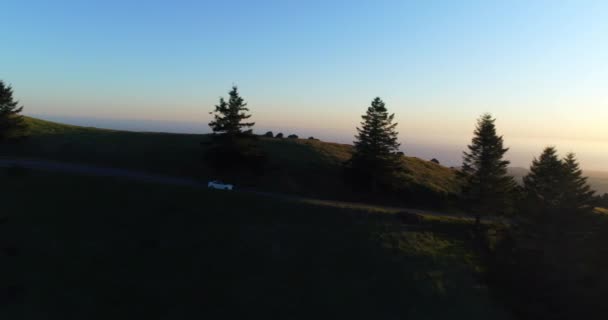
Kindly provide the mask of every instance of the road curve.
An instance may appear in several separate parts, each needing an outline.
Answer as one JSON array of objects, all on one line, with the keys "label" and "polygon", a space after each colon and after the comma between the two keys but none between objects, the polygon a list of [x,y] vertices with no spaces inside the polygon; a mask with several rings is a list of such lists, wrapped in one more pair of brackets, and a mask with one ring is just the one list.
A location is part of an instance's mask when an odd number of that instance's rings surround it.
[{"label": "road curve", "polygon": [[[196,179],[155,174],[148,173],[132,170],[80,164],[33,159],[15,158],[10,158],[0,157],[0,167],[8,168],[13,167],[18,167],[36,170],[94,176],[121,178],[152,183],[156,183],[170,185],[206,188],[207,184]],[[361,208],[367,207],[384,209],[396,212],[401,211],[428,216],[447,217],[468,218],[468,216],[459,215],[435,212],[411,208],[381,206],[350,202],[330,200],[324,200],[299,196],[254,190],[255,189],[236,189],[240,192],[254,194],[262,196],[290,200],[294,200],[320,202],[327,202],[342,206],[351,206]]]},{"label": "road curve", "polygon": [[66,173],[108,177],[115,177],[155,183],[175,185],[197,187],[206,187],[206,184],[200,182],[194,179],[168,176],[135,171],[133,170],[112,168],[71,163],[58,162],[52,161],[15,158],[0,158],[0,167],[19,167],[37,170]]}]

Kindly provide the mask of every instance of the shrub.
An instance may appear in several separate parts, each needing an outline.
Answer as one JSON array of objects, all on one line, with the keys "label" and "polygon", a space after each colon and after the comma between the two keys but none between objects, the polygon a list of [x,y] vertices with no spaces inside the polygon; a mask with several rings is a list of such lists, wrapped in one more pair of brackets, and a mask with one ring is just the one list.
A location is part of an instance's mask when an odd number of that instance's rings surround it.
[{"label": "shrub", "polygon": [[283,138],[284,137],[283,133],[279,133],[274,137],[277,138]]},{"label": "shrub", "polygon": [[269,131],[265,133],[264,136],[264,137],[268,137],[272,138],[274,135],[272,131]]},{"label": "shrub", "polygon": [[298,139],[298,136],[294,134],[292,134],[287,137],[290,139]]}]

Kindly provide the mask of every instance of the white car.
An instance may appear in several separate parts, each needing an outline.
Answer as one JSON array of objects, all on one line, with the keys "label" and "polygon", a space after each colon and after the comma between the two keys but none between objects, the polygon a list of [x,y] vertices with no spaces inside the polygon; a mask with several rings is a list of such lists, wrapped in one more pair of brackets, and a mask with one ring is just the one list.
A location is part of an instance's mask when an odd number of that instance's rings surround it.
[{"label": "white car", "polygon": [[214,181],[210,181],[208,184],[208,188],[210,188],[222,190],[233,190],[233,185],[229,184],[226,184],[216,180]]}]

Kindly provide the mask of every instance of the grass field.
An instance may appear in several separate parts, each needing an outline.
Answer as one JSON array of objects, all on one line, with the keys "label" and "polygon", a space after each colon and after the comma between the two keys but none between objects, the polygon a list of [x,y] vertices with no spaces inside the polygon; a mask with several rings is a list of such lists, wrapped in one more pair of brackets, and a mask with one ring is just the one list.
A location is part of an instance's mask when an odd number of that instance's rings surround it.
[{"label": "grass field", "polygon": [[[210,140],[208,135],[200,135],[130,132],[105,130],[64,125],[27,117],[30,127],[31,135],[28,139],[17,144],[0,147],[0,156],[14,156],[56,160],[136,169],[150,172],[193,177],[197,177],[204,180],[217,178],[217,173],[206,166],[203,161],[205,149],[200,143]],[[257,141],[269,160],[263,175],[231,177],[231,182],[243,186],[256,187],[263,190],[328,198],[359,198],[361,195],[354,195],[350,187],[344,183],[342,163],[350,158],[353,146],[305,139],[283,139],[261,138]],[[404,157],[405,170],[400,176],[401,188],[417,192],[421,190],[446,198],[457,193],[461,185],[455,173],[450,169],[431,162],[411,157]]]},{"label": "grass field", "polygon": [[210,314],[221,318],[259,316],[286,319],[319,317],[385,319],[505,319],[510,317],[490,297],[488,291],[477,279],[482,268],[471,247],[469,237],[471,226],[466,220],[432,218],[405,224],[395,216],[370,208],[363,210],[272,199],[249,195],[134,183],[104,178],[80,177],[3,169],[0,173],[0,188],[3,210],[0,214],[0,234],[4,255],[0,256],[5,301],[0,307],[0,319],[135,319],[144,318],[165,319],[198,318]]}]

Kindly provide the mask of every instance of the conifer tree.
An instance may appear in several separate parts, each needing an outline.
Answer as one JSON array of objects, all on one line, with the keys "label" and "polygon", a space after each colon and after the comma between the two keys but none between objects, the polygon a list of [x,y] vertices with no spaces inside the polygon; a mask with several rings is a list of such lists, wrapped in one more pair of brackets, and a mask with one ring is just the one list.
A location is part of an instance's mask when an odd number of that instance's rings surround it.
[{"label": "conifer tree", "polygon": [[6,85],[3,81],[0,80],[0,141],[2,141],[10,138],[22,136],[24,134],[27,127],[23,117],[21,114],[23,107],[18,107],[18,101],[13,100],[13,91],[11,87]]},{"label": "conifer tree", "polygon": [[242,128],[249,128],[253,127],[255,123],[251,122],[243,122],[244,120],[249,119],[252,115],[245,113],[250,110],[246,107],[247,105],[239,94],[237,86],[233,86],[231,91],[229,93],[229,99],[227,103],[222,96],[220,99],[219,104],[215,106],[214,115],[214,120],[209,123],[209,125],[212,129],[214,133],[222,133],[231,136],[235,136],[247,132],[251,129],[243,131]]},{"label": "conifer tree", "polygon": [[463,194],[475,216],[478,226],[482,213],[504,213],[509,211],[511,206],[510,199],[516,185],[512,177],[507,174],[507,168],[510,162],[503,158],[508,149],[503,147],[503,137],[496,134],[495,119],[489,114],[484,114],[478,120],[472,143],[468,147],[468,152],[464,151],[462,172],[466,180],[463,190]]},{"label": "conifer tree", "polygon": [[564,169],[564,165],[557,155],[557,150],[553,147],[548,147],[544,149],[539,158],[534,159],[530,168],[530,172],[523,178],[524,188],[526,196],[528,209],[532,214],[543,215],[557,211],[561,206],[563,195]]},{"label": "conifer tree", "polygon": [[528,175],[524,177],[524,186],[527,202],[527,211],[531,214],[542,217],[550,215],[553,218],[566,217],[571,214],[591,211],[593,208],[594,194],[587,182],[587,178],[583,176],[582,171],[574,154],[570,152],[562,161],[558,157],[555,147],[549,147],[544,150],[539,159],[534,159]]},{"label": "conifer tree", "polygon": [[563,167],[564,171],[563,184],[564,193],[562,206],[565,211],[575,213],[589,211],[593,210],[594,192],[588,184],[587,181],[587,177],[584,177],[581,169],[574,153],[568,153],[563,161]]},{"label": "conifer tree", "polygon": [[386,182],[390,177],[392,173],[399,165],[397,153],[400,145],[397,141],[398,139],[398,133],[396,130],[397,123],[393,123],[394,118],[394,114],[389,114],[383,101],[378,96],[372,102],[365,115],[362,116],[361,128],[357,128],[356,140],[354,143],[354,153],[350,162],[351,166],[360,180],[369,185],[374,192],[379,183]]}]

